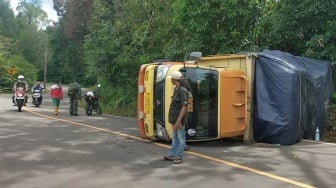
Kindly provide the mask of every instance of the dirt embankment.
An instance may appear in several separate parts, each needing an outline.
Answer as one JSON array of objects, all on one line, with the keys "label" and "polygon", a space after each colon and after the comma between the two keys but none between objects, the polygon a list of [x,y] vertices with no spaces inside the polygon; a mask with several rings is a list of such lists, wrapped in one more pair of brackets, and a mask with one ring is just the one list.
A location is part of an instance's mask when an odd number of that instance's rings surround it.
[{"label": "dirt embankment", "polygon": [[328,110],[327,124],[325,132],[322,138],[321,139],[322,141],[336,143],[336,104],[332,104]]}]

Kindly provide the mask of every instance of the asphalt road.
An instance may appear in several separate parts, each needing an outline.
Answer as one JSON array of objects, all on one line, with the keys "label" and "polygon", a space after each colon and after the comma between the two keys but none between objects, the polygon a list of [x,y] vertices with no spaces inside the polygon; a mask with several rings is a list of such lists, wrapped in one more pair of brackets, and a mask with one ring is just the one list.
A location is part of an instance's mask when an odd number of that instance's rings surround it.
[{"label": "asphalt road", "polygon": [[177,165],[170,162],[160,161],[161,157],[165,154],[169,147],[168,143],[151,142],[138,137],[136,119],[104,115],[93,114],[90,118],[81,110],[79,116],[69,116],[68,110],[69,102],[66,97],[61,103],[60,115],[54,116],[50,98],[46,94],[41,108],[32,107],[31,103],[20,112],[11,104],[10,95],[0,95],[0,188],[7,188],[134,188],[153,187],[182,188],[187,187],[200,188],[204,187],[209,188],[237,187],[242,188],[267,188],[316,187],[327,188],[336,187],[336,145],[325,143],[309,141],[304,141],[291,146],[275,146],[257,143],[253,144],[246,144],[236,140],[226,140],[196,143],[188,143],[192,147],[190,151],[186,152],[183,163]]}]

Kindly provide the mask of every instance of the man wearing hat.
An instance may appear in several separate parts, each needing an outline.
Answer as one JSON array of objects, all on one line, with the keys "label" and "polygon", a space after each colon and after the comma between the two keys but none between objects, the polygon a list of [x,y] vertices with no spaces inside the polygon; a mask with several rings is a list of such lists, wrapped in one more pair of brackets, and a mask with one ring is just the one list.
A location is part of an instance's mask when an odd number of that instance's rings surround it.
[{"label": "man wearing hat", "polygon": [[181,85],[181,81],[183,77],[180,71],[176,71],[171,74],[172,80],[172,84],[176,86],[172,97],[172,101],[170,105],[169,114],[169,121],[172,125],[172,131],[173,129],[171,147],[167,154],[167,155],[163,156],[164,160],[172,161],[176,164],[181,164],[183,156],[186,143],[185,128],[185,124],[187,119],[188,105],[188,92],[186,88]]}]

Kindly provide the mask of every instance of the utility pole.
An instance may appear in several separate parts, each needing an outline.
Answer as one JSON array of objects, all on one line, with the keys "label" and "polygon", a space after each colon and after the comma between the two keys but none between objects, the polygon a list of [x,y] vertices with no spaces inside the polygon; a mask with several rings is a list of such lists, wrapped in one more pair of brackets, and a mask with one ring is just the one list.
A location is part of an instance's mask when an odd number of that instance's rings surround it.
[{"label": "utility pole", "polygon": [[48,50],[48,46],[46,43],[46,47],[44,55],[44,87],[46,90],[46,83],[47,79],[46,81],[47,73],[47,64]]}]

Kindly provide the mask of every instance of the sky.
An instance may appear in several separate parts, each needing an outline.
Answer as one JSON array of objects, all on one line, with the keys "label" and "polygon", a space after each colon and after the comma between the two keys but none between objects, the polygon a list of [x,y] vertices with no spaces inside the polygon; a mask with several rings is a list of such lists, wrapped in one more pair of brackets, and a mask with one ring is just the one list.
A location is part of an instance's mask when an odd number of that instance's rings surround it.
[{"label": "sky", "polygon": [[[48,18],[54,21],[58,21],[58,17],[55,10],[53,8],[53,1],[51,0],[41,0],[42,4],[42,9],[48,14]],[[16,15],[16,8],[18,4],[18,0],[10,0],[11,6],[13,10],[15,13]]]}]

